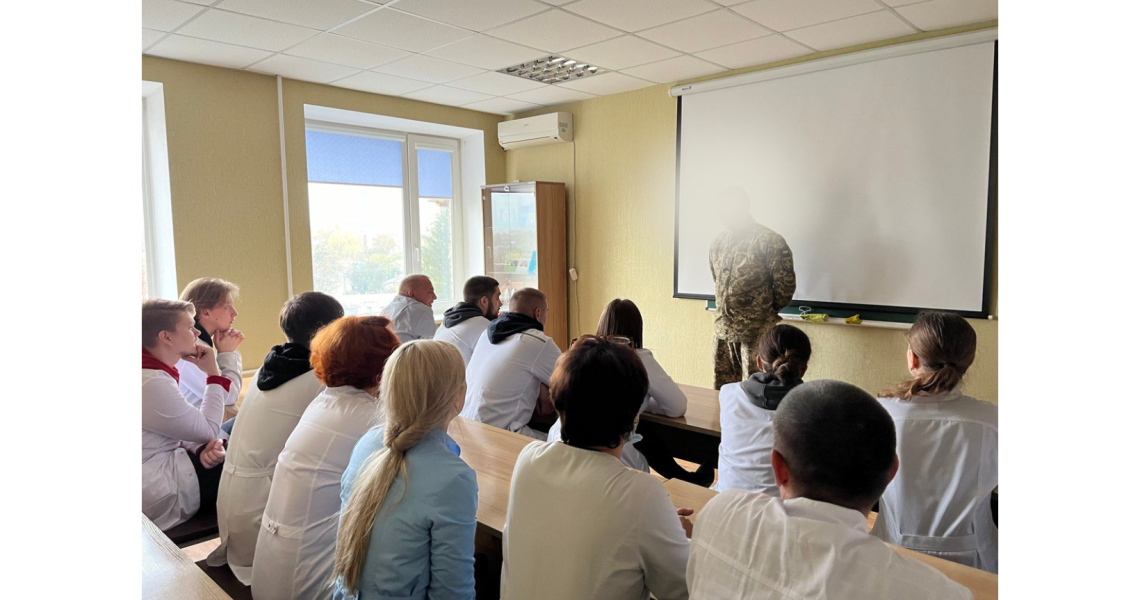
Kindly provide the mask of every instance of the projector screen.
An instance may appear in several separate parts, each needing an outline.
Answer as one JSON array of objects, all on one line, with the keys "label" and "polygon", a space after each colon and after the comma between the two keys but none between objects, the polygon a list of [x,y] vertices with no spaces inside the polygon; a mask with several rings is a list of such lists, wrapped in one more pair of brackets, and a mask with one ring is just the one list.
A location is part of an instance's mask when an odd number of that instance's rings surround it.
[{"label": "projector screen", "polygon": [[716,201],[720,191],[738,186],[750,197],[752,217],[784,237],[793,253],[797,282],[793,305],[909,313],[925,308],[955,311],[966,316],[986,317],[988,309],[989,228],[994,207],[991,186],[991,145],[996,41],[986,41],[803,72],[809,63],[771,71],[763,81],[687,93],[678,98],[678,153],[674,297],[713,299],[714,289],[708,257],[710,242],[724,229],[717,219]]}]

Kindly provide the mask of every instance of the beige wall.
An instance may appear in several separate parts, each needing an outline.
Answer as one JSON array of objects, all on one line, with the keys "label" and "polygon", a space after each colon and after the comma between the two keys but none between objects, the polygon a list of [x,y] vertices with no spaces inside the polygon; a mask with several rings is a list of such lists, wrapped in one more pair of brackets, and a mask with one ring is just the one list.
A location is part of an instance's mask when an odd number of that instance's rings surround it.
[{"label": "beige wall", "polygon": [[[577,306],[571,286],[571,329],[573,335],[593,330],[605,303],[616,297],[628,297],[638,304],[645,319],[645,343],[677,381],[695,385],[712,386],[712,313],[706,310],[704,301],[672,298],[675,173],[676,100],[667,95],[668,86],[663,85],[535,111],[569,110],[575,117],[575,143],[508,151],[507,176],[509,180],[543,180],[567,182],[571,217],[577,212],[576,234],[571,220],[571,262],[579,271]],[[802,324],[812,339],[814,355],[807,377],[845,379],[874,393],[906,377],[904,333],[898,330]],[[966,393],[997,403],[997,359],[998,329],[996,321],[972,320],[979,337],[977,360],[967,376]],[[895,43],[997,25],[993,22],[889,41]],[[733,74],[802,61],[798,59],[729,73]],[[811,56],[815,58],[839,53],[830,52]],[[994,302],[996,315],[996,268]]]},{"label": "beige wall", "polygon": [[[179,289],[196,277],[213,276],[233,281],[241,287],[236,326],[247,335],[241,348],[245,369],[256,369],[270,346],[284,341],[277,324],[278,311],[288,297],[276,80],[273,76],[142,56],[142,79],[163,83],[177,272]],[[486,145],[486,181],[502,181],[505,176],[505,158],[495,139],[500,116],[421,102],[284,79],[283,86],[294,294],[312,289],[303,112],[306,103],[484,130]]]}]

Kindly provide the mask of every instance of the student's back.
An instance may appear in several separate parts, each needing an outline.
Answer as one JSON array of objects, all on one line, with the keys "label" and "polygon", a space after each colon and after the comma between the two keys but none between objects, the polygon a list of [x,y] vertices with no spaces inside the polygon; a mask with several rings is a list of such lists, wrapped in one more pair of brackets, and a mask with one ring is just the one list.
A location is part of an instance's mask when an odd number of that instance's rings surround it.
[{"label": "student's back", "polygon": [[459,350],[466,366],[469,362],[479,338],[484,335],[491,320],[497,318],[501,305],[500,297],[501,289],[497,280],[484,276],[474,276],[465,282],[463,293],[464,300],[444,312],[442,322],[434,334],[434,340],[446,342],[454,346]]},{"label": "student's back", "polygon": [[446,316],[444,323],[439,326],[434,335],[433,340],[446,342],[456,347],[459,351],[464,360],[465,365],[470,363],[472,355],[480,337],[484,336],[491,321],[481,315],[464,320],[452,326],[447,325]]}]

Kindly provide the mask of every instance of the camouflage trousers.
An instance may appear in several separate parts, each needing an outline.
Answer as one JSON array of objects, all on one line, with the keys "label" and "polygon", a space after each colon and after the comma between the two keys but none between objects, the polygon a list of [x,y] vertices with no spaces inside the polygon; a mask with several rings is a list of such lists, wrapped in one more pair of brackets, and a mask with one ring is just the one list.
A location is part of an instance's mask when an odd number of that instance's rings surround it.
[{"label": "camouflage trousers", "polygon": [[758,353],[758,343],[762,332],[751,339],[743,341],[730,341],[718,338],[715,340],[714,361],[714,374],[715,382],[714,387],[719,390],[725,384],[740,382],[758,371],[757,359]]}]

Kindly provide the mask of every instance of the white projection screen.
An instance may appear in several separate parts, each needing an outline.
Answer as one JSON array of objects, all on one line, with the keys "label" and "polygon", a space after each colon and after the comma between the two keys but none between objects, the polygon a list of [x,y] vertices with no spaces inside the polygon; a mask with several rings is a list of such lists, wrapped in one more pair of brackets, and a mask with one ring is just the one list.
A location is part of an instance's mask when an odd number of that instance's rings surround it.
[{"label": "white projection screen", "polygon": [[793,304],[827,308],[908,313],[926,308],[955,311],[966,316],[987,316],[991,229],[996,203],[991,175],[991,143],[997,145],[991,126],[994,98],[996,42],[991,40],[884,57],[806,72],[809,62],[769,73],[764,80],[701,92],[699,84],[678,98],[678,146],[674,297],[712,299],[714,292],[708,257],[709,242],[722,230],[715,211],[718,192],[735,185],[749,194],[753,218],[785,237],[793,253],[798,281]]}]

